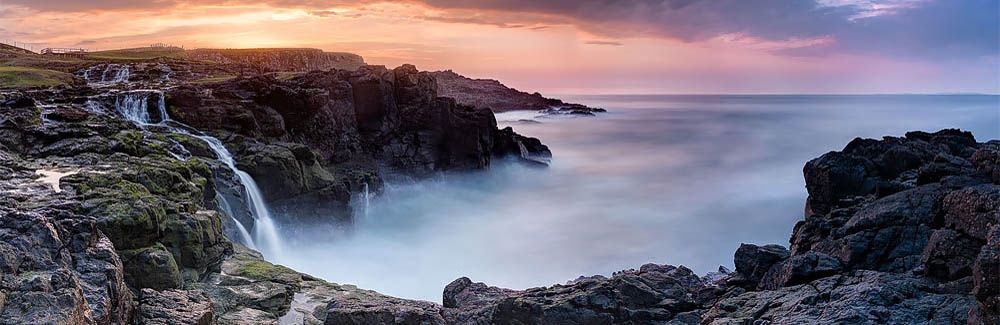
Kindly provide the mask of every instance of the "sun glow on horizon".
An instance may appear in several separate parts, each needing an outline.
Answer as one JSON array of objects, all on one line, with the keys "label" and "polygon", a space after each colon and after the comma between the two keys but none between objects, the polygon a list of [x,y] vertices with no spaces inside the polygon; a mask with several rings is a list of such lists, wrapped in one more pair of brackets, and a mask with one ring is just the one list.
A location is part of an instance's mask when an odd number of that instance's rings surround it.
[{"label": "sun glow on horizon", "polygon": [[[550,92],[606,92],[610,90],[631,93],[719,93],[998,92],[1000,88],[1000,53],[985,54],[944,57],[908,56],[886,50],[861,48],[858,42],[880,43],[872,34],[852,31],[884,18],[888,21],[930,4],[949,5],[945,2],[921,2],[872,6],[854,1],[822,1],[819,8],[842,8],[856,5],[859,10],[842,18],[844,26],[827,28],[828,32],[810,32],[812,20],[794,21],[804,32],[782,36],[784,29],[770,29],[773,22],[754,27],[731,28],[721,25],[733,19],[752,26],[755,22],[742,15],[720,21],[705,20],[715,16],[675,15],[670,9],[611,7],[615,4],[582,3],[574,9],[556,4],[527,4],[518,8],[489,2],[453,4],[448,1],[367,1],[362,3],[288,0],[188,1],[120,4],[98,1],[91,8],[79,3],[40,3],[23,0],[10,0],[0,5],[0,38],[30,43],[35,47],[81,47],[98,50],[146,46],[157,42],[192,48],[308,47],[362,55],[369,64],[396,66],[407,62],[427,70],[452,69],[468,76],[499,79],[515,87]],[[831,14],[821,14],[811,20],[831,19]]]}]

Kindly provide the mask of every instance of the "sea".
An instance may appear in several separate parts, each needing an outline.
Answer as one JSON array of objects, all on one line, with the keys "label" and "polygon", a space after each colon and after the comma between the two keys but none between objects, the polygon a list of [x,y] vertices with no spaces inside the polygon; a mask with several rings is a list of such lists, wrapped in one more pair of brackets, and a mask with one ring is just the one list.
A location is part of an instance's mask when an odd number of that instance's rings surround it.
[{"label": "sea", "polygon": [[549,168],[536,168],[510,161],[495,161],[486,172],[443,174],[422,181],[398,180],[388,182],[383,190],[356,205],[358,219],[349,233],[321,238],[290,237],[284,254],[273,258],[277,262],[335,283],[345,283],[399,297],[441,302],[443,287],[461,276],[496,286],[518,289],[564,283],[580,276],[603,275],[649,263],[683,265],[701,274],[724,268],[732,270],[733,254],[741,243],[787,245],[795,222],[802,219],[806,196],[801,167],[808,161],[830,151],[839,150],[856,137],[902,136],[912,130],[935,131],[949,127],[970,131],[981,142],[1000,138],[1000,96],[982,95],[591,95],[561,97],[565,100],[609,110],[595,116],[554,116],[528,110],[495,114],[501,127],[510,126],[521,134],[539,138],[551,149],[554,157]]}]

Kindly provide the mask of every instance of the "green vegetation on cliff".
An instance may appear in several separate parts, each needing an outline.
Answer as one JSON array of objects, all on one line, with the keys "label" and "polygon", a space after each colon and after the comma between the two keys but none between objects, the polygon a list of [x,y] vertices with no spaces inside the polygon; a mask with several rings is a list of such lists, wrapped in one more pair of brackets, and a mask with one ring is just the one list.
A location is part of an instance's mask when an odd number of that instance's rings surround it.
[{"label": "green vegetation on cliff", "polygon": [[74,84],[76,81],[74,76],[68,73],[58,71],[27,67],[5,66],[0,66],[0,88],[12,88],[16,89],[20,88],[47,87]]}]

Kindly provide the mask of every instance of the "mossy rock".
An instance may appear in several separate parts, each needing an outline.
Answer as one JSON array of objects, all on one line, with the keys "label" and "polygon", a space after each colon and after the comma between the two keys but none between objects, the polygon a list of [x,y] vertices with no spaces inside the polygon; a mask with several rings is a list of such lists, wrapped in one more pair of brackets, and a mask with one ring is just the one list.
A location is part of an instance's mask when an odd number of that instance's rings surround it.
[{"label": "mossy rock", "polygon": [[183,283],[178,266],[172,254],[160,242],[151,246],[138,249],[119,251],[124,267],[124,279],[131,288],[136,289],[148,288],[159,290],[181,288]]},{"label": "mossy rock", "polygon": [[137,157],[143,157],[152,154],[161,154],[166,155],[168,150],[161,145],[147,138],[142,132],[134,130],[124,130],[112,136],[111,147],[112,151],[125,153]]},{"label": "mossy rock", "polygon": [[[223,236],[221,221],[217,213],[210,210],[204,210],[191,214],[182,214],[175,217],[168,218],[162,241],[174,255],[180,268],[184,270],[190,270],[190,274],[204,274],[214,265],[218,265],[225,256],[233,252],[233,245]],[[187,280],[194,281],[198,278],[188,278]]]},{"label": "mossy rock", "polygon": [[218,159],[215,153],[205,141],[186,134],[181,134],[173,133],[166,136],[167,138],[180,144],[186,148],[193,156],[211,159]]},{"label": "mossy rock", "polygon": [[276,282],[292,286],[299,289],[303,280],[301,274],[289,268],[279,265],[275,265],[264,260],[260,253],[251,250],[241,245],[233,245],[235,253],[223,265],[223,272],[230,275],[244,277],[254,280]]},{"label": "mossy rock", "polygon": [[158,196],[152,195],[146,187],[141,184],[129,181],[119,174],[80,173],[75,175],[64,177],[62,181],[77,191],[84,202],[83,207],[88,214],[96,217],[100,228],[112,241],[117,249],[133,249],[152,245],[164,229],[164,223],[167,213],[165,207],[167,202]]}]

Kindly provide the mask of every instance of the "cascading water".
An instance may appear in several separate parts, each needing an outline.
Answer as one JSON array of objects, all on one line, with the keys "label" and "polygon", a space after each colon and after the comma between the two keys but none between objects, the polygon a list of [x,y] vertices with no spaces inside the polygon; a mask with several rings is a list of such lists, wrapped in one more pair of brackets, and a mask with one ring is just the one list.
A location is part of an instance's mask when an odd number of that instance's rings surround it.
[{"label": "cascading water", "polygon": [[[273,258],[281,256],[282,246],[280,237],[275,224],[265,203],[264,198],[255,181],[249,174],[237,168],[232,155],[219,139],[200,133],[194,134],[182,128],[175,127],[167,124],[170,119],[165,106],[164,94],[158,90],[135,90],[119,94],[116,98],[115,104],[118,111],[124,118],[141,126],[155,125],[165,128],[171,132],[193,136],[206,142],[215,153],[220,161],[233,171],[247,194],[250,205],[250,210],[255,222],[251,235],[239,221],[233,218],[240,232],[242,239],[249,247],[257,249],[266,256]],[[153,124],[148,109],[149,96],[157,95],[157,108],[160,115],[160,122]],[[220,203],[229,215],[233,216],[231,208],[224,198]],[[173,120],[173,123],[184,126],[189,129],[195,129]]]},{"label": "cascading water", "polygon": [[221,162],[227,165],[238,177],[248,196],[248,200],[251,204],[251,213],[256,221],[252,233],[253,243],[260,251],[266,255],[275,257],[280,256],[282,248],[280,237],[277,232],[277,228],[264,201],[263,196],[258,187],[254,179],[247,173],[238,169],[235,165],[232,155],[218,139],[207,135],[192,135],[208,143],[210,148],[215,152]]},{"label": "cascading water", "polygon": [[231,219],[236,226],[241,240],[248,248],[252,249],[256,249],[252,238],[247,229],[243,226],[241,222],[236,219],[232,210],[231,206],[228,201],[222,194],[216,193],[216,197],[221,209],[229,215]]},{"label": "cascading water", "polygon": [[[100,83],[121,83],[128,82],[130,75],[130,71],[128,65],[109,64],[105,66],[104,71],[102,71]],[[111,75],[111,80],[108,79],[110,73]]]},{"label": "cascading water", "polygon": [[115,101],[115,107],[122,115],[127,120],[146,125],[150,123],[150,116],[148,110],[148,97],[151,93],[147,91],[132,91],[117,95]]},{"label": "cascading water", "polygon": [[367,216],[369,211],[370,205],[370,199],[369,184],[366,182],[364,185],[363,192],[364,216]]}]

